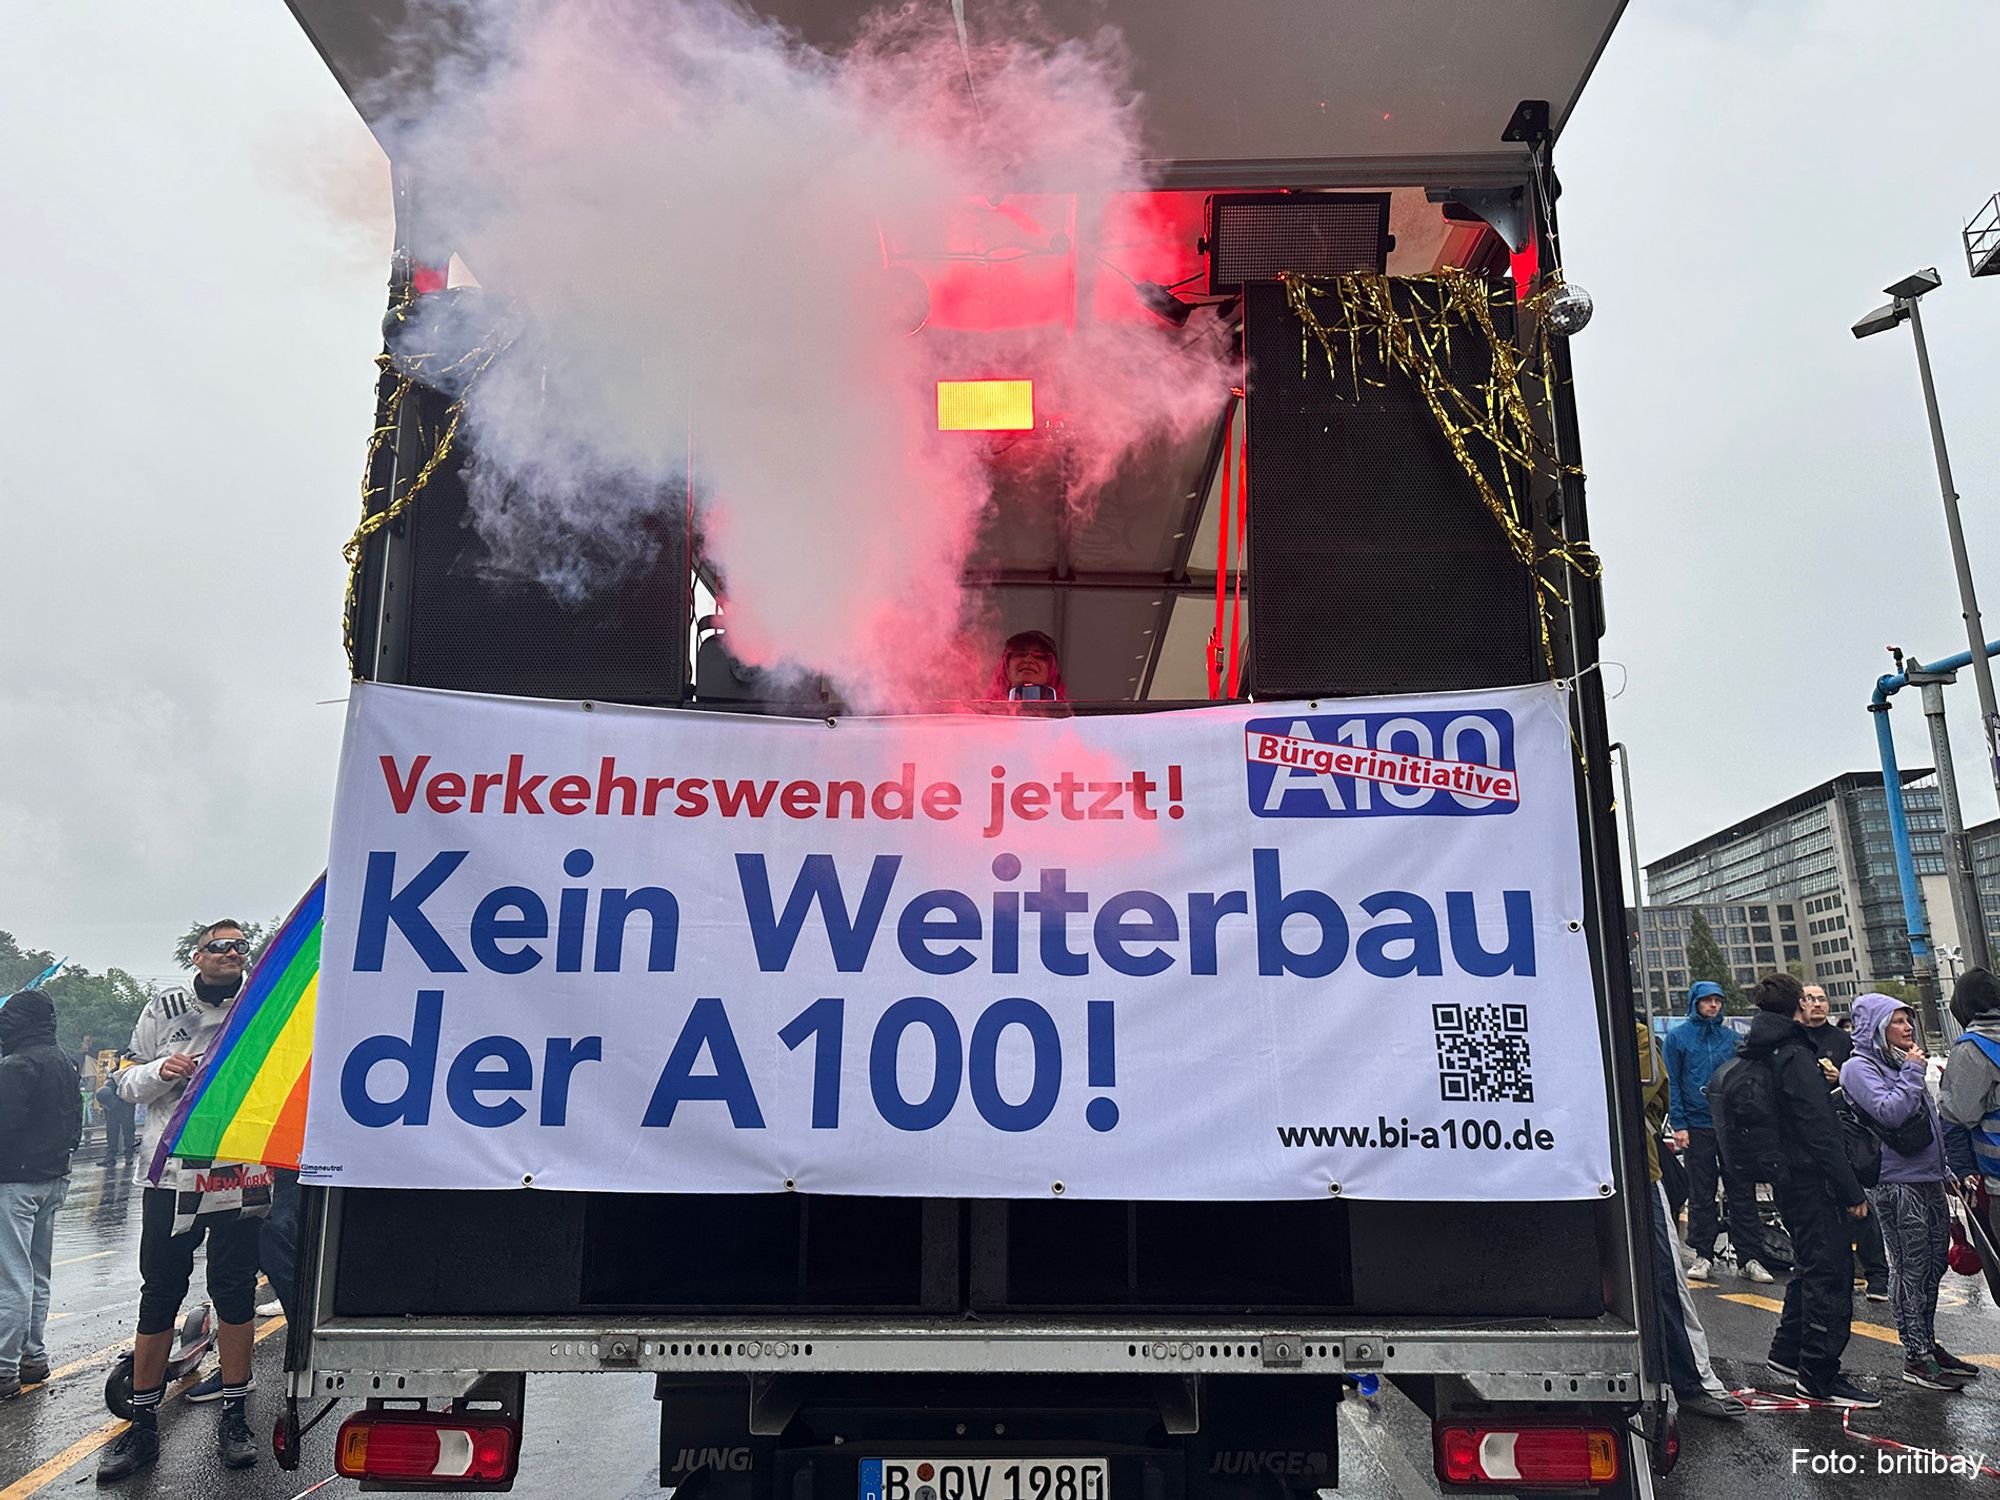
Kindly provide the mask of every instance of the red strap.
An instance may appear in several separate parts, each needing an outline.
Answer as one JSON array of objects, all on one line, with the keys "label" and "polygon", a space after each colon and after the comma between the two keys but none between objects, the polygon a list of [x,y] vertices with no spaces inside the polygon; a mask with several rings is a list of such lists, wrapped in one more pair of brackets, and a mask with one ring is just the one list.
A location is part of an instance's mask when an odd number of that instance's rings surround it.
[{"label": "red strap", "polygon": [[1231,465],[1234,436],[1235,403],[1233,399],[1226,408],[1222,450],[1219,495],[1221,509],[1218,519],[1218,549],[1215,573],[1216,581],[1215,620],[1210,640],[1207,665],[1209,697],[1212,701],[1221,697],[1223,681],[1224,629],[1232,497],[1231,486]]},{"label": "red strap", "polygon": [[1228,693],[1232,699],[1239,695],[1243,658],[1240,624],[1241,597],[1247,536],[1247,421],[1242,450],[1238,454],[1237,472],[1236,533],[1236,569],[1230,619]]}]

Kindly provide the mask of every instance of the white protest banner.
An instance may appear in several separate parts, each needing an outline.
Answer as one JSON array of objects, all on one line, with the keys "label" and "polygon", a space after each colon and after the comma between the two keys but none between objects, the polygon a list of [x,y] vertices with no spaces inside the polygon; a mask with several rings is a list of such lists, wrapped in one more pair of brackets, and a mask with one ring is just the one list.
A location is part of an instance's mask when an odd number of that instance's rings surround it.
[{"label": "white protest banner", "polygon": [[1596,1198],[1611,1179],[1607,1105],[1581,891],[1571,749],[1562,690],[1551,685],[1450,695],[1062,718],[1007,714],[810,721],[492,698],[357,683],[350,698],[330,867],[303,1180],[336,1185],[1020,1197],[1521,1199]]}]

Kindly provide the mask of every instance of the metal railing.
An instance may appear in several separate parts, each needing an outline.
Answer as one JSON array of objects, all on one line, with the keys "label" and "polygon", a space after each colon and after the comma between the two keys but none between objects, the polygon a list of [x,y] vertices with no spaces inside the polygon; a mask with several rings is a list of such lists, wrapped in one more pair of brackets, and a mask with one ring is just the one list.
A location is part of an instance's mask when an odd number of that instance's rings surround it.
[{"label": "metal railing", "polygon": [[1972,277],[2000,274],[2000,193],[1996,193],[1979,210],[1963,231],[1963,239],[1969,271]]}]

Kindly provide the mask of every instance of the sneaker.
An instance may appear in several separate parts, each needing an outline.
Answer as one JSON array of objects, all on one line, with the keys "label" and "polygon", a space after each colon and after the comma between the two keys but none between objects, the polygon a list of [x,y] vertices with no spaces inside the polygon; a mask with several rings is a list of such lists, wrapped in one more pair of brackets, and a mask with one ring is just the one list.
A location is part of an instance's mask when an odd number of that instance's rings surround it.
[{"label": "sneaker", "polygon": [[1713,1263],[1711,1258],[1706,1256],[1698,1256],[1686,1267],[1686,1274],[1690,1280],[1706,1280],[1710,1278],[1713,1270]]},{"label": "sneaker", "polygon": [[127,1428],[104,1453],[97,1470],[96,1479],[100,1485],[120,1480],[154,1463],[158,1457],[159,1441],[156,1427],[135,1424]]},{"label": "sneaker", "polygon": [[1914,1359],[1906,1360],[1903,1368],[1902,1379],[1906,1383],[1930,1390],[1948,1391],[1961,1389],[1966,1383],[1966,1377],[1947,1370],[1934,1356],[1927,1355]]},{"label": "sneaker", "polygon": [[24,1357],[19,1362],[18,1377],[22,1385],[38,1385],[46,1382],[50,1374],[50,1366],[47,1358],[35,1359]]},{"label": "sneaker", "polygon": [[1865,1294],[1868,1301],[1875,1302],[1886,1302],[1890,1300],[1886,1281],[1881,1279],[1872,1279],[1867,1282]]},{"label": "sneaker", "polygon": [[1744,1279],[1755,1283],[1770,1284],[1776,1279],[1758,1260],[1751,1259],[1743,1262],[1739,1270],[1739,1275]]},{"label": "sneaker", "polygon": [[183,1393],[182,1399],[193,1404],[206,1404],[221,1399],[223,1392],[223,1381],[219,1369],[198,1382]]},{"label": "sneaker", "polygon": [[1743,1402],[1730,1395],[1717,1396],[1703,1389],[1686,1395],[1677,1395],[1678,1408],[1683,1412],[1690,1412],[1715,1419],[1734,1420],[1742,1418],[1748,1410]]},{"label": "sneaker", "polygon": [[1809,1400],[1840,1408],[1872,1409],[1881,1406],[1881,1397],[1852,1381],[1844,1374],[1838,1373],[1822,1387],[1802,1373],[1794,1380],[1794,1390],[1796,1394]]},{"label": "sneaker", "polygon": [[271,1318],[283,1315],[282,1303],[274,1299],[267,1302],[257,1304],[255,1310],[258,1317],[263,1318]]},{"label": "sneaker", "polygon": [[1789,1381],[1796,1381],[1799,1377],[1799,1371],[1795,1362],[1781,1360],[1774,1356],[1767,1356],[1765,1363],[1767,1370]]},{"label": "sneaker", "polygon": [[[1934,1344],[1930,1352],[1930,1357],[1947,1372],[1971,1379],[1977,1379],[1981,1373],[1978,1366],[1951,1354],[1942,1345]],[[27,1365],[24,1360],[22,1368],[22,1379],[27,1380]]]},{"label": "sneaker", "polygon": [[10,1401],[16,1399],[22,1394],[23,1386],[21,1380],[16,1376],[5,1376],[0,1378],[0,1401]]},{"label": "sneaker", "polygon": [[217,1438],[221,1460],[225,1467],[239,1469],[255,1466],[258,1457],[256,1444],[241,1407],[225,1406],[218,1425]]}]

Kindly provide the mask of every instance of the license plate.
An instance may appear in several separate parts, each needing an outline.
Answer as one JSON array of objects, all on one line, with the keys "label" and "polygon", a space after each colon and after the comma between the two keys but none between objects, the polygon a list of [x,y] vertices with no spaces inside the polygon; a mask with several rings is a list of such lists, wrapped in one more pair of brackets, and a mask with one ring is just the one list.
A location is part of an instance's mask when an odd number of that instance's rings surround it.
[{"label": "license plate", "polygon": [[1101,1458],[1058,1458],[1024,1457],[988,1460],[919,1458],[863,1459],[859,1465],[859,1500],[1108,1500],[1108,1460]]}]

